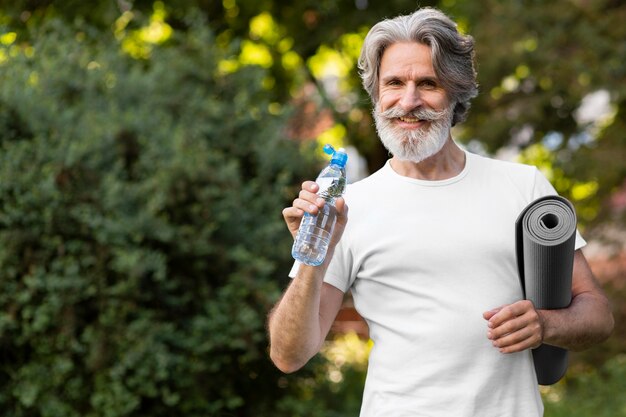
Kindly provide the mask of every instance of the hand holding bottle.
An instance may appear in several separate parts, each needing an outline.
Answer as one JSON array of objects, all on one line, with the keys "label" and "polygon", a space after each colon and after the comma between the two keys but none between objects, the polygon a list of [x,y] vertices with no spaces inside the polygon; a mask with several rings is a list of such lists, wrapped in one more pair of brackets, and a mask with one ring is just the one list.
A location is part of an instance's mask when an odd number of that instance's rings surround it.
[{"label": "hand holding bottle", "polygon": [[[295,236],[291,254],[296,260],[308,265],[317,266],[323,263],[329,248],[338,242],[339,238],[335,233],[335,227],[340,220],[340,233],[345,225],[345,205],[342,197],[347,183],[345,167],[347,160],[347,155],[344,149],[335,150],[330,145],[326,145],[323,150],[332,156],[329,165],[322,170],[317,178],[315,183],[305,182],[291,209],[284,209],[283,214],[291,233]],[[336,207],[338,200],[340,205]],[[298,225],[296,234],[296,225]]]},{"label": "hand holding bottle", "polygon": [[[325,200],[317,195],[319,187],[314,181],[306,181],[302,184],[302,188],[297,198],[293,201],[293,205],[285,208],[282,212],[283,217],[290,232],[295,239],[303,217],[306,212],[312,215],[317,215],[319,211],[325,204]],[[333,236],[332,243],[336,243],[339,239],[347,221],[347,216],[348,208],[343,198],[341,197],[335,200],[335,206],[338,215]]]}]

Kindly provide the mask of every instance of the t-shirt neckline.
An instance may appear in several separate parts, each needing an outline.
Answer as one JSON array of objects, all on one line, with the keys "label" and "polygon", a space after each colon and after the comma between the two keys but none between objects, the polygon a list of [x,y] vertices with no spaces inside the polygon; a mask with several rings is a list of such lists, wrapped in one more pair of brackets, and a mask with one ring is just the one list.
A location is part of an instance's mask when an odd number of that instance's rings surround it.
[{"label": "t-shirt neckline", "polygon": [[463,169],[456,175],[450,178],[439,180],[432,180],[416,179],[404,176],[396,172],[391,165],[391,159],[388,160],[383,167],[383,171],[386,175],[403,181],[421,186],[434,187],[438,187],[450,185],[458,182],[466,176],[471,167],[471,155],[466,149],[462,149],[465,154],[465,163]]}]

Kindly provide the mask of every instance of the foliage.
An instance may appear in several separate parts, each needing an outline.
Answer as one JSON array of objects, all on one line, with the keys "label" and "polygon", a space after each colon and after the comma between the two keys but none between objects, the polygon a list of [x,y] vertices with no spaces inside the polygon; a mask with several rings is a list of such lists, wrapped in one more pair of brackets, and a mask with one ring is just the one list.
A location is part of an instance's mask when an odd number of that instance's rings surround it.
[{"label": "foliage", "polygon": [[[626,417],[626,400],[623,394],[626,390],[626,357],[622,355],[613,358],[598,370],[579,372],[565,378],[555,385],[540,387],[545,409],[544,417],[587,417],[591,415],[601,417]],[[324,399],[328,410],[326,415],[336,417],[347,417],[357,415],[365,372],[362,366],[357,363],[348,363],[343,365],[342,370],[344,379],[341,385],[328,380],[317,385],[316,398]],[[346,342],[340,340],[334,343],[342,345]]]},{"label": "foliage", "polygon": [[[569,369],[566,377],[554,385],[539,387],[545,408],[545,417],[587,417],[592,415],[602,417],[626,417],[626,399],[623,394],[626,390],[626,356],[621,352],[597,368],[577,369]],[[368,342],[360,341],[356,335],[348,334],[327,342],[321,353],[328,362],[319,365],[310,384],[310,398],[315,398],[320,407],[326,410],[324,416],[347,417],[358,415],[366,371],[367,353],[371,347]]]},{"label": "foliage", "polygon": [[284,378],[266,357],[265,317],[285,283],[275,279],[287,270],[290,240],[279,213],[295,192],[291,185],[317,170],[312,161],[300,157],[297,145],[283,137],[284,115],[273,115],[261,84],[265,71],[251,66],[226,76],[216,69],[222,56],[205,24],[191,22],[189,31],[174,34],[164,45],[152,44],[148,58],[134,59],[122,50],[122,40],[86,25],[75,31],[52,19],[32,34],[33,44],[12,46],[9,59],[0,64],[1,83],[0,100],[0,311],[0,414],[10,416],[134,416],[291,415],[289,406],[283,406],[283,414],[274,412],[276,402],[298,395],[301,376]]},{"label": "foliage", "polygon": [[626,357],[622,355],[612,359],[600,370],[576,375],[574,378],[568,378],[551,387],[546,387],[542,392],[544,400],[546,417],[586,417],[591,415],[601,417],[626,417],[626,400],[623,394],[626,390]]},{"label": "foliage", "polygon": [[[355,66],[363,36],[375,21],[415,10],[415,0],[370,1],[366,0],[192,0],[0,1],[0,344],[0,403],[3,414],[12,416],[59,415],[276,415],[304,416],[353,415],[362,387],[362,369],[345,366],[341,385],[327,379],[328,362],[319,358],[295,376],[280,376],[265,357],[264,316],[286,283],[274,280],[289,270],[289,239],[279,217],[280,209],[295,195],[292,185],[319,172],[284,136],[354,145],[366,158],[371,172],[388,158],[373,130],[369,101],[361,89]],[[626,127],[626,25],[626,6],[619,1],[591,0],[461,2],[444,0],[419,2],[440,7],[458,21],[460,29],[475,36],[481,94],[475,99],[468,121],[454,131],[455,137],[472,149],[494,154],[503,150],[522,151],[523,161],[540,165],[560,192],[575,202],[580,219],[589,226],[611,221],[626,225],[626,210],[617,211],[608,203],[626,178],[623,133]],[[306,125],[324,109],[332,115],[330,129],[297,136],[283,125]],[[623,387],[622,362],[614,360],[589,380]],[[581,409],[590,392],[581,383],[559,393]],[[612,345],[590,362],[598,366],[623,348],[624,339],[614,338]],[[581,109],[604,97],[599,118],[582,118]],[[563,400],[547,406],[549,412],[577,415]],[[615,411],[621,406],[610,398],[613,386],[606,386],[601,395]],[[288,112],[292,102],[300,106],[296,114]],[[299,111],[312,103],[317,112]]]},{"label": "foliage", "polygon": [[[626,170],[622,160],[624,142],[621,134],[626,123],[626,88],[622,81],[626,75],[626,29],[622,23],[626,18],[626,6],[621,2],[601,0],[584,1],[574,0],[509,2],[505,1],[467,2],[443,0],[420,2],[419,6],[438,6],[451,15],[459,24],[459,28],[475,37],[481,95],[474,100],[469,119],[454,132],[457,139],[475,149],[493,154],[503,149],[522,151],[537,145],[546,147],[553,155],[550,161],[558,191],[575,202],[581,222],[594,226],[609,220],[626,224],[626,211],[615,213],[608,201],[623,184]],[[315,97],[305,97],[330,111],[335,121],[334,130],[323,133],[339,142],[343,134],[367,159],[370,172],[379,168],[387,158],[387,153],[377,139],[370,114],[370,103],[360,86],[355,65],[361,43],[370,26],[382,18],[410,12],[416,8],[415,1],[401,0],[378,2],[363,0],[334,0],[293,2],[284,0],[182,0],[176,2],[141,0],[96,1],[95,5],[72,1],[65,2],[51,1],[34,4],[25,0],[6,3],[1,18],[22,38],[26,36],[23,27],[33,27],[51,16],[61,16],[69,21],[84,20],[103,28],[119,15],[129,17],[130,27],[139,30],[137,16],[155,16],[155,9],[168,11],[166,23],[176,30],[188,30],[188,22],[183,18],[195,6],[216,32],[215,44],[223,48],[235,43],[240,47],[229,51],[222,64],[222,70],[232,71],[247,65],[261,66],[269,70],[263,82],[272,101],[285,103],[302,94],[302,86],[308,83],[317,87]],[[581,186],[596,184],[581,197]],[[596,117],[587,116],[581,110],[591,108]],[[542,163],[524,154],[525,162]],[[600,96],[606,97],[599,106],[592,103]]]},{"label": "foliage", "polygon": [[[619,220],[608,202],[611,194],[624,185],[626,166],[623,162],[624,149],[623,128],[626,121],[626,87],[622,81],[626,76],[626,29],[622,23],[626,17],[626,3],[600,0],[587,1],[563,0],[547,3],[539,1],[507,2],[492,0],[484,3],[460,2],[453,9],[468,22],[467,30],[475,37],[481,93],[473,104],[472,115],[464,126],[462,136],[467,141],[474,139],[492,153],[506,147],[523,151],[525,161],[539,164],[547,162],[553,175],[551,179],[559,192],[575,203],[580,221],[586,225],[595,225],[614,219],[622,226],[626,224],[626,211]],[[539,147],[551,154],[549,160],[533,157]]]}]

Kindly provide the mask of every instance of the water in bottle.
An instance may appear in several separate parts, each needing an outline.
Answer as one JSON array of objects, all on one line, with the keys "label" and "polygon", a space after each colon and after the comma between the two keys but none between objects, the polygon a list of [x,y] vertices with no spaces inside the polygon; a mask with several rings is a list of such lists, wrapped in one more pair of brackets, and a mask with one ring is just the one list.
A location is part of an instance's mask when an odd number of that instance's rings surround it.
[{"label": "water in bottle", "polygon": [[318,195],[325,200],[325,204],[315,216],[305,213],[292,248],[292,256],[297,260],[307,265],[318,266],[324,261],[336,221],[337,215],[335,205],[335,200],[342,195],[345,189],[346,181],[345,165],[347,161],[347,154],[343,148],[336,150],[330,145],[326,145],[323,150],[332,156],[329,165],[321,171],[316,181],[319,187]]}]

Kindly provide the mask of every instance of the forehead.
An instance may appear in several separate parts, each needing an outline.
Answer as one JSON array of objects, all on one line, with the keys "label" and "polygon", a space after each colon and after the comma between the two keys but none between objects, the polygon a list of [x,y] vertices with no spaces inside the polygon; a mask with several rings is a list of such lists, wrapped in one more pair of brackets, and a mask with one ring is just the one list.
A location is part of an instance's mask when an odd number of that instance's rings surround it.
[{"label": "forehead", "polygon": [[419,76],[424,76],[435,77],[435,72],[432,64],[431,49],[429,46],[422,43],[414,42],[399,42],[388,46],[383,53],[380,64],[380,79],[390,76],[408,76],[412,77]]}]

